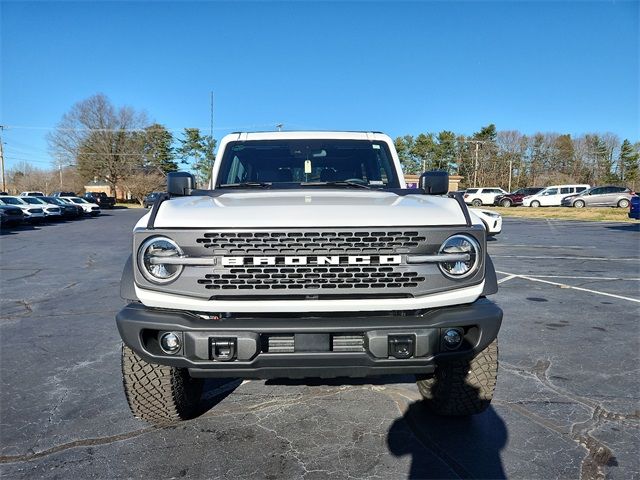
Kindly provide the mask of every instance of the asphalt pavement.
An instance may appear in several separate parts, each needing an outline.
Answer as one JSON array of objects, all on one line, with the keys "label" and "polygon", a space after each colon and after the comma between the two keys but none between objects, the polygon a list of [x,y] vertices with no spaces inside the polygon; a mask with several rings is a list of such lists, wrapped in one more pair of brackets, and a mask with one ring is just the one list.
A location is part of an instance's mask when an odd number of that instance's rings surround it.
[{"label": "asphalt pavement", "polygon": [[358,380],[246,381],[207,381],[202,400],[202,415],[194,420],[163,428],[151,427],[131,416],[122,391],[120,368],[120,341],[113,316],[123,304],[118,295],[121,270],[131,248],[131,230],[143,210],[108,210],[102,217],[7,231],[0,238],[0,475],[5,479],[60,478],[385,478],[531,478],[640,479],[640,336],[638,332],[640,279],[639,224],[504,219],[503,233],[488,243],[498,274],[501,290],[494,297],[506,314],[499,338],[501,364],[494,403],[485,413],[466,419],[439,418],[425,412],[412,377],[383,377]]}]

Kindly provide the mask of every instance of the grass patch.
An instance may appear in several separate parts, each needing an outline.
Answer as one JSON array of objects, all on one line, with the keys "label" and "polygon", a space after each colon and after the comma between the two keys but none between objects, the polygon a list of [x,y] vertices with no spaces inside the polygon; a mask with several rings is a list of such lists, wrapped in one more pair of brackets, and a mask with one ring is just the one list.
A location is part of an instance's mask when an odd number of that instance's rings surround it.
[{"label": "grass patch", "polygon": [[138,203],[117,203],[116,202],[115,207],[120,208],[144,208]]},{"label": "grass patch", "polygon": [[549,219],[577,220],[586,221],[606,221],[629,222],[634,222],[635,220],[628,218],[629,209],[615,208],[582,208],[582,209],[570,207],[541,207],[537,208],[525,207],[520,206],[507,208],[499,207],[486,207],[497,212],[506,217],[534,218]]}]

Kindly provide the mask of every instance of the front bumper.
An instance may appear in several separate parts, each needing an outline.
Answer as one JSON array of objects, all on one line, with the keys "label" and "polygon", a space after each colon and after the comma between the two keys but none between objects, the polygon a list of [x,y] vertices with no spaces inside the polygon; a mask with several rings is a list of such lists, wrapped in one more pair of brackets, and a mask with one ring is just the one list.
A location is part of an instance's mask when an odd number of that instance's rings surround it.
[{"label": "front bumper", "polygon": [[[502,310],[484,297],[471,304],[418,311],[318,314],[236,314],[232,317],[213,320],[183,311],[174,311],[148,308],[139,303],[132,303],[123,308],[115,318],[123,342],[148,362],[189,369],[190,375],[201,377],[284,378],[322,377],[327,378],[343,376],[356,377],[384,374],[432,374],[438,362],[458,358],[470,358],[486,348],[497,336],[502,320]],[[174,356],[161,351],[158,340],[163,332],[176,332],[181,340],[181,349]],[[390,338],[410,338],[413,346],[408,358],[395,358],[390,354]],[[454,351],[447,349],[442,340],[443,331],[456,328],[463,336],[462,345]],[[224,362],[215,356],[216,343],[231,340],[235,346],[235,358]],[[282,343],[289,339],[290,350],[284,351],[271,343],[273,339]],[[350,347],[340,342],[348,338]]]}]

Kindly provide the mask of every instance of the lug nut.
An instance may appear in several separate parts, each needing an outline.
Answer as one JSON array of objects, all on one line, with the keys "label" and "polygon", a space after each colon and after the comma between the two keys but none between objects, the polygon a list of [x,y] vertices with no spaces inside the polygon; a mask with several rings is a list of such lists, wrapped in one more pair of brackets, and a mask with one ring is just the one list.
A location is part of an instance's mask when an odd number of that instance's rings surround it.
[{"label": "lug nut", "polygon": [[161,336],[160,340],[160,344],[161,348],[165,353],[169,354],[173,354],[177,353],[180,349],[181,345],[181,341],[179,336],[175,333],[171,332],[166,332]]},{"label": "lug nut", "polygon": [[456,349],[461,345],[463,337],[462,338],[461,332],[455,329],[449,329],[444,332],[443,338],[446,348],[451,349]]}]

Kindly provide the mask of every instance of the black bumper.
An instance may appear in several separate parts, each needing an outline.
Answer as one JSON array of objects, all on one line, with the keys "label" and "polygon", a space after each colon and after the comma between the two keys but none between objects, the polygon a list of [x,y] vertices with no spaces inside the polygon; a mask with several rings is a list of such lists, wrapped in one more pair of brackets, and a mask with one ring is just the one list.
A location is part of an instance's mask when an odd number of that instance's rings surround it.
[{"label": "black bumper", "polygon": [[[117,327],[124,342],[148,362],[189,369],[192,376],[218,377],[265,378],[337,377],[342,376],[358,377],[383,374],[432,374],[438,362],[459,358],[470,358],[486,348],[497,336],[502,320],[502,310],[484,297],[472,304],[414,312],[376,313],[299,314],[265,315],[237,314],[233,317],[214,320],[184,312],[148,308],[139,303],[132,303],[123,308],[116,316]],[[413,348],[410,358],[392,358],[389,349],[389,337],[412,338]],[[166,331],[176,332],[182,340],[180,351],[174,355],[164,353],[159,346],[159,337]],[[236,358],[230,361],[220,361],[214,358],[215,344],[221,339],[235,342]],[[454,351],[448,350],[442,339],[442,334],[449,328],[457,329],[463,336],[462,345]],[[271,338],[291,338],[292,351],[284,353],[271,347]],[[338,349],[336,339],[363,339],[354,351],[343,351],[344,345]]]}]

